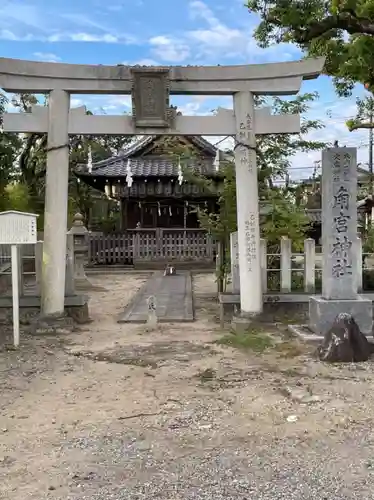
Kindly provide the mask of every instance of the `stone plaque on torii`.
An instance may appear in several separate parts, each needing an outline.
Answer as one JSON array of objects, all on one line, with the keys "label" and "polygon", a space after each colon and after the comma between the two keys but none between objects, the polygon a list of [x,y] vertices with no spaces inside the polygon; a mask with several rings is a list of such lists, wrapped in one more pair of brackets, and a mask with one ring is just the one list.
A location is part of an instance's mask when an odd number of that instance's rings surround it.
[{"label": "stone plaque on torii", "polygon": [[[298,115],[271,115],[269,109],[254,110],[253,95],[290,95],[299,92],[303,79],[317,78],[323,69],[324,58],[281,63],[229,66],[191,66],[161,67],[97,66],[35,62],[0,58],[0,88],[10,92],[49,93],[48,107],[33,107],[31,114],[7,113],[4,117],[4,131],[24,133],[48,133],[44,251],[50,257],[43,263],[44,287],[42,294],[42,310],[45,315],[64,312],[65,263],[69,161],[68,137],[73,134],[90,135],[173,135],[234,136],[236,141],[235,155],[241,312],[249,315],[262,312],[261,274],[259,252],[260,235],[259,230],[258,187],[255,148],[257,134],[287,134],[300,132],[300,119]],[[70,94],[109,94],[132,95],[133,116],[101,116],[87,115],[84,108],[70,109]],[[234,102],[234,110],[219,109],[214,116],[179,116],[169,102],[169,95],[232,95]]]},{"label": "stone plaque on torii", "polygon": [[132,113],[134,124],[136,128],[152,127],[163,128],[172,128],[175,114],[175,108],[170,107],[170,68],[144,68],[139,66],[131,68],[132,80]]}]

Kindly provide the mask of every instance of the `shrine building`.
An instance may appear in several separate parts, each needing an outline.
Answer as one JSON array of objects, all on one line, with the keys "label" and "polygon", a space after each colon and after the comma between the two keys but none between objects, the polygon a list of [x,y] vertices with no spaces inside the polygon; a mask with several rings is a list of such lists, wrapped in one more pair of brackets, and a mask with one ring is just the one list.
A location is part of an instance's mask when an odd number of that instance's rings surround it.
[{"label": "shrine building", "polygon": [[[214,190],[222,181],[222,166],[225,161],[232,161],[232,157],[200,136],[144,136],[112,158],[88,165],[79,165],[75,173],[80,181],[106,194],[108,199],[117,201],[120,213],[118,231],[125,231],[140,228],[163,228],[167,229],[178,228],[199,228],[196,207],[216,211],[218,193]],[[211,188],[207,189],[190,179],[194,172],[211,180]]]}]

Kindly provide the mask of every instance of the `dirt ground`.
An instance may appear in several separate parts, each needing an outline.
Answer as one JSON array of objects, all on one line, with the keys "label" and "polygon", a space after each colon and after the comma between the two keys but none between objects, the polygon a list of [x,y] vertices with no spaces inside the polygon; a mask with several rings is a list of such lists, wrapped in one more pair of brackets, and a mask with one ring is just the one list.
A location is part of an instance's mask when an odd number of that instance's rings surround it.
[{"label": "dirt ground", "polygon": [[286,337],[283,326],[266,326],[276,345],[260,353],[215,344],[224,334],[219,327],[213,275],[194,275],[195,323],[163,324],[156,330],[148,332],[144,325],[117,324],[117,317],[145,280],[144,275],[127,274],[90,277],[97,289],[91,293],[90,311],[93,322],[70,335],[57,338],[23,336],[20,352],[2,350],[0,357],[0,498],[11,500],[55,500],[226,499],[374,499],[374,391],[373,362],[335,366],[323,365],[314,358],[311,348]]}]

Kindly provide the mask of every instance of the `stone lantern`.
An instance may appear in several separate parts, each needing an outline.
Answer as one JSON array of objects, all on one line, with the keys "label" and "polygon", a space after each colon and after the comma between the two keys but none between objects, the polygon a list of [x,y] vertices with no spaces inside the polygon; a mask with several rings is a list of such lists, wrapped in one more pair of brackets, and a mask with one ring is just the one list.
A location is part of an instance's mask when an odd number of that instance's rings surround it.
[{"label": "stone lantern", "polygon": [[79,212],[74,217],[72,226],[68,234],[72,235],[74,240],[74,276],[75,286],[78,288],[91,288],[92,286],[86,275],[84,266],[88,261],[88,231],[83,222],[84,218]]}]

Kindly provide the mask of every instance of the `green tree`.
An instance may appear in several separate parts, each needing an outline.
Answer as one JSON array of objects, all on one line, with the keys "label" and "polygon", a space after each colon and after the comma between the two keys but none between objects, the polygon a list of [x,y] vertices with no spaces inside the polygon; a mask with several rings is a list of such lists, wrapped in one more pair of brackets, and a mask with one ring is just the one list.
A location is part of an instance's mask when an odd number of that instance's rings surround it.
[{"label": "green tree", "polygon": [[[132,137],[106,135],[98,137],[90,136],[76,135],[69,138],[70,153],[69,162],[70,173],[69,182],[69,219],[78,211],[82,213],[88,224],[88,218],[94,199],[92,195],[94,190],[83,183],[80,183],[74,173],[78,165],[87,163],[88,151],[91,150],[93,162],[103,160],[116,154],[130,141]],[[6,134],[13,139],[18,138],[15,157],[12,157],[12,168],[18,181],[28,188],[30,204],[30,209],[39,214],[38,224],[42,227],[44,210],[47,140],[47,134],[24,134],[23,141],[15,134]],[[38,103],[37,97],[32,94],[15,94],[12,99],[13,106],[21,112],[30,112],[32,107]],[[44,104],[48,105],[48,98],[45,96]],[[86,113],[92,115],[90,111]]]},{"label": "green tree", "polygon": [[[237,231],[237,220],[235,167],[233,162],[227,162],[219,169],[223,180],[219,183],[202,175],[186,172],[187,180],[193,182],[211,193],[218,195],[218,208],[217,212],[210,212],[207,208],[195,207],[200,224],[213,238],[219,246],[219,262],[216,270],[219,293],[226,289],[228,275],[230,271],[230,253],[229,249],[230,233]],[[305,238],[305,232],[309,224],[309,220],[305,214],[304,208],[296,204],[292,191],[285,187],[271,187],[264,192],[260,210],[260,222],[261,236],[267,240],[268,253],[277,254],[280,250],[280,241],[283,236],[289,237],[292,241],[295,249],[301,249]],[[269,267],[278,265],[274,260]]]},{"label": "green tree", "polygon": [[274,178],[286,180],[293,157],[296,153],[318,151],[326,147],[326,143],[321,140],[312,140],[308,138],[308,134],[321,130],[325,127],[322,122],[318,120],[310,120],[304,116],[308,111],[311,103],[318,99],[318,93],[309,93],[301,94],[289,100],[283,100],[277,97],[270,99],[257,99],[257,105],[265,105],[271,107],[273,114],[299,114],[301,118],[300,134],[274,134],[257,136],[257,163],[259,171],[259,183],[260,199],[266,193],[267,189],[272,188]]},{"label": "green tree", "polygon": [[[7,199],[6,187],[15,176],[15,167],[22,141],[17,134],[12,134],[0,132],[0,210],[4,210],[7,209]],[[0,93],[0,127],[2,130],[4,112],[8,103],[6,96]]]},{"label": "green tree", "polygon": [[373,123],[374,119],[374,98],[370,97],[365,97],[364,99],[358,98],[356,100],[357,109],[356,116],[352,119],[348,120],[346,123],[350,131],[361,129],[371,129],[374,127]]},{"label": "green tree", "polygon": [[13,181],[6,186],[5,190],[7,201],[7,209],[12,210],[16,210],[24,212],[28,212],[30,209],[31,203],[29,190],[27,186],[17,181]]},{"label": "green tree", "polygon": [[299,47],[309,56],[326,56],[325,73],[332,76],[338,93],[342,96],[347,96],[351,94],[355,83],[360,82],[372,90],[374,89],[374,62],[373,58],[374,48],[374,0],[248,0],[247,5],[249,10],[260,16],[261,20],[255,32],[255,37],[261,47],[266,47],[273,43],[294,43]]}]

